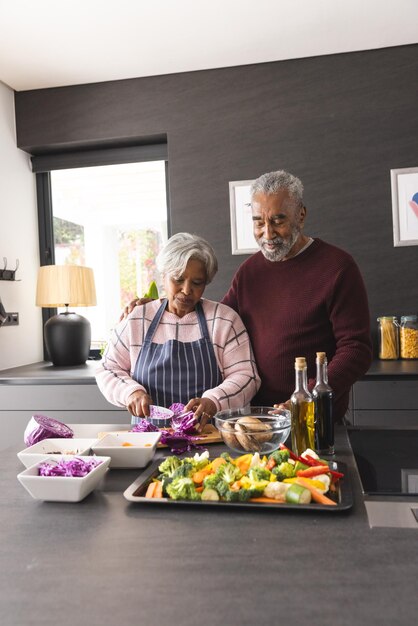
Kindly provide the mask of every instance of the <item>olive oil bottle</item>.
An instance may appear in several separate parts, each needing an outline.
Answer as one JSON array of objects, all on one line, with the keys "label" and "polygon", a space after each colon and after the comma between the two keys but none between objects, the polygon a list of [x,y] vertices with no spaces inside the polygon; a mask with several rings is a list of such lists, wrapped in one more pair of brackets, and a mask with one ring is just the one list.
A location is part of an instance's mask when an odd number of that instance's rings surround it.
[{"label": "olive oil bottle", "polygon": [[316,383],[312,393],[315,409],[315,449],[318,454],[334,454],[334,428],[332,408],[333,404],[333,393],[332,389],[328,383],[327,360],[325,352],[316,352]]},{"label": "olive oil bottle", "polygon": [[314,404],[312,396],[308,390],[307,383],[307,366],[305,357],[297,357],[295,360],[295,390],[291,397],[291,430],[292,450],[298,456],[308,448],[314,449],[314,438],[315,434],[314,427]]}]

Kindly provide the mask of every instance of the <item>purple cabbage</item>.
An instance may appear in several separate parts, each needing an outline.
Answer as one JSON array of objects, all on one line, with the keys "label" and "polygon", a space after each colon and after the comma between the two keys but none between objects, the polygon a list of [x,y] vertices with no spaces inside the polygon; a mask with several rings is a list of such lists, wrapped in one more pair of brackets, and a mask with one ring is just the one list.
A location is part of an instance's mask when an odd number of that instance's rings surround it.
[{"label": "purple cabbage", "polygon": [[183,403],[177,402],[179,403],[173,403],[169,408],[174,414],[174,416],[178,416],[179,414],[183,413],[185,409],[185,405]]},{"label": "purple cabbage", "polygon": [[141,419],[139,419],[137,423],[131,428],[130,432],[158,432],[159,428],[158,427],[154,425],[145,418]]},{"label": "purple cabbage", "polygon": [[70,427],[55,419],[41,414],[33,415],[25,430],[24,439],[26,446],[30,446],[43,440],[49,438],[71,438],[75,435]]},{"label": "purple cabbage", "polygon": [[173,430],[178,433],[185,434],[192,434],[196,433],[196,427],[198,423],[198,419],[194,415],[193,411],[189,411],[189,412],[176,415],[172,418],[171,423]]},{"label": "purple cabbage", "polygon": [[[194,443],[199,440],[199,437],[192,436],[191,434],[182,430],[175,430],[159,429],[144,418],[139,420],[138,423],[133,426],[130,432],[161,432],[161,436],[160,443],[168,446],[173,454],[182,454],[183,452],[190,451],[194,448],[203,450],[207,449]],[[185,417],[189,416],[187,413]]]},{"label": "purple cabbage", "polygon": [[80,458],[76,458],[68,460],[61,460],[54,462],[44,462],[39,465],[38,470],[39,476],[48,476],[79,477],[84,477],[100,464],[103,463],[93,457],[87,461]]}]

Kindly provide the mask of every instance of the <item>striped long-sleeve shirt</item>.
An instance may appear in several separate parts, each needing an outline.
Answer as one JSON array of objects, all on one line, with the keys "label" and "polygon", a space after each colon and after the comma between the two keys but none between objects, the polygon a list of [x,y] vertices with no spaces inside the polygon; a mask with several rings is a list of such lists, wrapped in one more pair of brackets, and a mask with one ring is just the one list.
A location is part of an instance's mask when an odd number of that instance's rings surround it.
[{"label": "striped long-sleeve shirt", "polygon": [[[213,401],[219,410],[242,407],[248,404],[256,393],[260,385],[260,381],[248,335],[241,319],[237,313],[228,306],[202,298],[203,309],[218,365],[223,378],[222,384],[206,391],[202,394]],[[113,330],[103,358],[96,372],[96,380],[101,391],[108,401],[117,406],[125,407],[129,396],[136,390],[146,389],[133,379],[132,375],[148,329],[161,303],[159,299],[136,308],[123,320]],[[180,318],[166,310],[156,331],[152,341],[156,343],[162,343],[174,339],[184,343],[198,340],[201,336],[200,328],[197,315],[194,311]],[[184,404],[190,399],[185,397]]]}]

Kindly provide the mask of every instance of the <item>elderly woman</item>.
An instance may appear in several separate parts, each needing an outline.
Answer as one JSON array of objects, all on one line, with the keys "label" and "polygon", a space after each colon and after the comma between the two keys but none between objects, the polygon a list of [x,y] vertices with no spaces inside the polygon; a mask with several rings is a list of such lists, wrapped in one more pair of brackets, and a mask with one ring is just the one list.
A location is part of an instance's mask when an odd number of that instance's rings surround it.
[{"label": "elderly woman", "polygon": [[211,282],[217,271],[217,259],[211,246],[203,238],[187,233],[180,233],[171,237],[157,258],[157,266],[163,278],[166,297],[137,307],[115,327],[96,375],[98,386],[109,402],[128,409],[133,416],[148,416],[151,403],[167,407],[176,402],[181,402],[201,420],[201,426],[220,409],[242,407],[249,403],[259,388],[260,382],[247,332],[239,316],[228,306],[202,298],[206,285]]}]

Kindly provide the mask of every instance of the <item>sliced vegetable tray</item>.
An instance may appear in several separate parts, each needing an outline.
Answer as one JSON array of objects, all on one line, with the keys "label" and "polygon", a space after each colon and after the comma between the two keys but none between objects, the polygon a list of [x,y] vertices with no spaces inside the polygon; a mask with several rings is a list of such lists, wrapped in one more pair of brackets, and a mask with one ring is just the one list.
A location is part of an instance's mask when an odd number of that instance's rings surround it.
[{"label": "sliced vegetable tray", "polygon": [[336,506],[331,506],[315,503],[306,504],[270,503],[242,502],[208,501],[175,500],[168,498],[146,498],[145,493],[150,482],[160,474],[158,468],[163,459],[156,461],[135,480],[125,491],[123,495],[128,501],[141,504],[194,506],[237,507],[248,509],[289,510],[336,513],[349,510],[353,505],[353,501],[351,485],[346,465],[343,463],[330,463],[330,469],[344,473],[344,478],[337,483],[337,502]]}]

